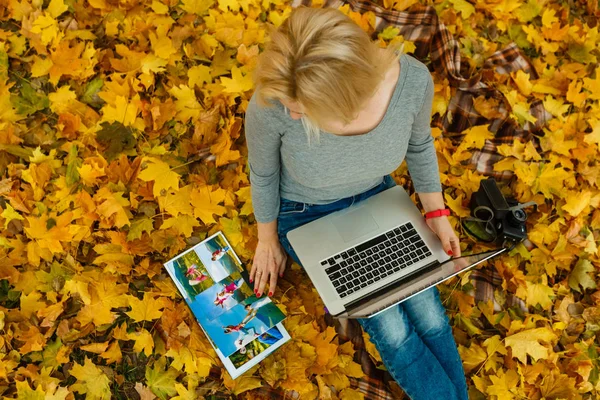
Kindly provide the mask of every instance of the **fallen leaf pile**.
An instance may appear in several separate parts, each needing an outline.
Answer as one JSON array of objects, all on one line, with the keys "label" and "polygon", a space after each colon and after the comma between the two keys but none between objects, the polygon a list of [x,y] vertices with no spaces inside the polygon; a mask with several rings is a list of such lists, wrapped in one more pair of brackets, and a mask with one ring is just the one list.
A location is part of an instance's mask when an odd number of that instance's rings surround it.
[{"label": "fallen leaf pile", "polygon": [[[154,398],[196,399],[222,393],[252,397],[252,389],[265,385],[301,393],[302,398],[345,399],[363,398],[348,382],[364,374],[354,361],[352,343],[339,344],[334,329],[323,324],[324,307],[306,276],[297,265],[288,271],[274,300],[288,316],[284,324],[294,339],[241,378],[231,381],[161,264],[216,231],[222,230],[242,260],[249,266],[257,240],[250,195],[242,119],[253,89],[251,73],[266,40],[269,25],[279,26],[292,9],[284,0],[0,0],[0,302],[0,393],[7,398],[63,399]],[[452,321],[474,399],[596,399],[600,388],[596,334],[600,329],[600,291],[595,290],[599,258],[600,213],[599,206],[600,87],[598,13],[595,1],[496,0],[492,1],[435,0],[438,15],[459,41],[465,69],[474,74],[491,53],[514,41],[528,54],[541,78],[534,80],[522,72],[487,76],[488,81],[506,97],[514,120],[522,126],[534,118],[528,112],[532,100],[540,99],[553,118],[532,141],[501,145],[504,158],[494,168],[515,172],[502,191],[522,202],[534,200],[539,208],[528,217],[529,241],[493,262],[503,282],[493,295],[500,311],[491,302],[475,304],[467,274],[439,286]],[[484,248],[463,234],[458,218],[468,216],[468,200],[482,180],[468,160],[492,135],[484,124],[450,136],[434,128],[445,199],[453,211],[452,223],[461,234],[464,251]],[[434,112],[443,116],[454,90],[437,70]],[[372,34],[375,15],[354,13],[346,5],[341,9]],[[475,101],[477,111],[493,119],[498,100],[481,97]],[[506,304],[506,293],[517,295],[529,307],[529,313]],[[392,27],[379,34],[380,44],[404,40]],[[404,10],[417,0],[383,0],[385,8]],[[400,183],[411,187],[405,164],[395,174]]]}]

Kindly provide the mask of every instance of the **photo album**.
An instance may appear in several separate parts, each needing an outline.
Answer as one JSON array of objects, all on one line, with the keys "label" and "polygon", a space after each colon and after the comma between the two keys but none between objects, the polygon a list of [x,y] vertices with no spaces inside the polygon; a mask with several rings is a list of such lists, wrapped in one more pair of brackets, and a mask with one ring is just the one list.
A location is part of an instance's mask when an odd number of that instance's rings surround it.
[{"label": "photo album", "polygon": [[165,267],[229,373],[234,379],[258,363],[291,338],[281,323],[286,316],[267,296],[257,299],[250,284],[248,274],[223,234],[219,232],[165,263]]}]

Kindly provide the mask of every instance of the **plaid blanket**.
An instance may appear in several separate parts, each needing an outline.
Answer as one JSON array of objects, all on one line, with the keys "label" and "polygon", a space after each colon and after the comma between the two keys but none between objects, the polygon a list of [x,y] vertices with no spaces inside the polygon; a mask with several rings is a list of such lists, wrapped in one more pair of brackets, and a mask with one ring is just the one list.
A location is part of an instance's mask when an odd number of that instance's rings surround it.
[{"label": "plaid blanket", "polygon": [[[492,54],[485,62],[481,71],[474,76],[464,77],[461,68],[461,58],[458,43],[439,19],[433,7],[420,5],[403,12],[388,10],[374,3],[364,0],[325,0],[321,2],[323,7],[339,7],[347,3],[352,11],[363,13],[370,11],[374,13],[376,21],[375,35],[390,25],[400,30],[401,35],[415,44],[414,56],[429,65],[431,69],[445,76],[456,90],[450,101],[445,116],[436,115],[431,124],[442,129],[443,133],[460,141],[462,131],[476,125],[489,124],[489,130],[495,134],[494,140],[487,140],[483,149],[473,154],[471,162],[479,173],[501,179],[513,177],[511,171],[493,172],[493,165],[503,157],[497,151],[497,146],[517,140],[530,141],[538,146],[535,135],[551,117],[539,99],[533,102],[529,111],[536,119],[535,123],[529,122],[522,128],[509,116],[510,105],[501,93],[486,83],[487,71],[505,74],[520,70],[530,74],[531,79],[538,79],[538,74],[527,58],[514,43]],[[366,375],[363,379],[350,378],[352,388],[363,393],[366,399],[373,400],[402,399],[405,395],[387,372],[377,367],[366,350],[360,325],[354,320],[337,320],[326,316],[325,323],[336,328],[340,344],[351,340],[356,350],[355,361],[361,365]],[[496,312],[501,309],[494,297],[494,289],[501,288],[502,278],[491,265],[471,272],[470,278],[474,288],[472,292],[476,302],[492,300]],[[473,100],[481,95],[499,100],[499,109],[494,119],[487,119],[476,111]],[[246,394],[245,398],[261,399],[298,398],[297,394],[265,386]],[[526,312],[527,307],[520,298],[507,294],[505,307],[517,306]],[[311,0],[293,0],[292,6],[311,6]]]}]

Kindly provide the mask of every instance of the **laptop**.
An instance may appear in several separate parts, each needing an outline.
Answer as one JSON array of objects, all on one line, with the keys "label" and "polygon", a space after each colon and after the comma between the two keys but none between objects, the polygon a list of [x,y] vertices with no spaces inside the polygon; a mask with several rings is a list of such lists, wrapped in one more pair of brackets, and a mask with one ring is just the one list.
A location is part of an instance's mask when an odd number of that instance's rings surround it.
[{"label": "laptop", "polygon": [[502,248],[482,253],[455,258],[449,257],[444,251],[440,241],[427,225],[422,214],[401,186],[394,186],[350,207],[331,214],[289,231],[287,237],[318,292],[322,298],[329,313],[338,318],[369,318],[417,294],[507,250]]}]

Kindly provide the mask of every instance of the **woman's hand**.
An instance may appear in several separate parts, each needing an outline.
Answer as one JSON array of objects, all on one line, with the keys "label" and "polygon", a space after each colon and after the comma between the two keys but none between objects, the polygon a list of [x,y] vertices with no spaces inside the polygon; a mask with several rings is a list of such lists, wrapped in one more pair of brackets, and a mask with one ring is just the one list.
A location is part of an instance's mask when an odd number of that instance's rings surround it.
[{"label": "woman's hand", "polygon": [[461,252],[458,238],[447,217],[444,216],[427,219],[426,222],[429,227],[440,239],[444,250],[448,255],[460,258]]},{"label": "woman's hand", "polygon": [[285,251],[281,245],[276,235],[271,238],[259,240],[254,256],[252,268],[250,272],[250,283],[255,282],[255,293],[257,297],[262,296],[266,283],[269,282],[269,296],[272,296],[275,291],[278,277],[282,277],[286,266],[287,258]]}]

